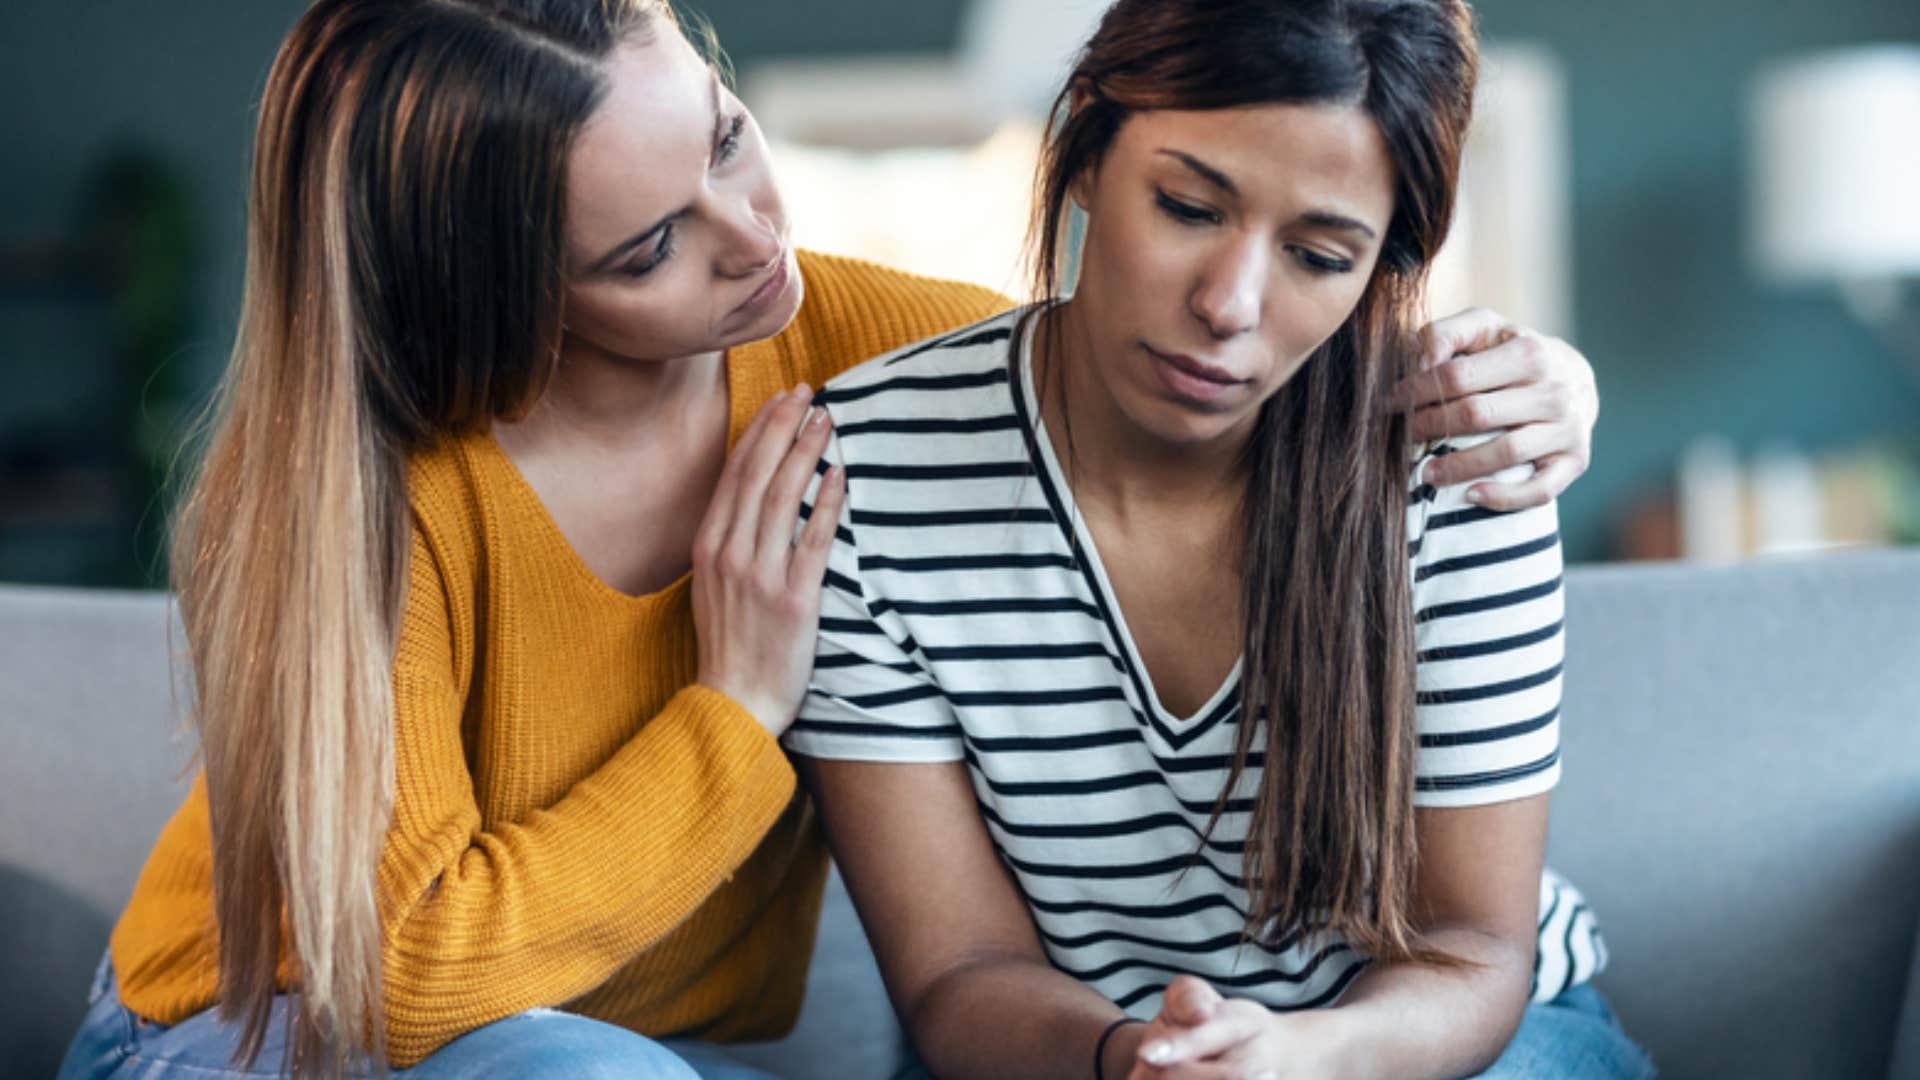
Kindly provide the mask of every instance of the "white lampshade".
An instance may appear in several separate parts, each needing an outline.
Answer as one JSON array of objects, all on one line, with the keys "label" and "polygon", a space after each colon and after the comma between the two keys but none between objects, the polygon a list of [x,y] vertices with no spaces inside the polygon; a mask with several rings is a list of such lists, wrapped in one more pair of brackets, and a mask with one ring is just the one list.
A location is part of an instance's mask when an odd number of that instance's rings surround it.
[{"label": "white lampshade", "polygon": [[1890,46],[1861,47],[1818,55],[1773,68],[1764,74],[1754,92],[1753,253],[1762,271],[1782,281],[1849,280],[1920,275],[1920,47]]}]

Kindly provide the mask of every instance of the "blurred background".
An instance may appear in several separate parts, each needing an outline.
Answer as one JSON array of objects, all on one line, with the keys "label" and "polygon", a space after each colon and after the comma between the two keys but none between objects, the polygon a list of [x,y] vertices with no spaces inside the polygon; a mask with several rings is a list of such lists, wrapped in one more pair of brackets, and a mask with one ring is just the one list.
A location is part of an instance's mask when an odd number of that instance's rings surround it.
[{"label": "blurred background", "polygon": [[[1920,543],[1920,2],[1871,0],[1756,5],[1738,0],[1480,0],[1487,65],[1457,236],[1435,277],[1436,311],[1476,302],[1571,339],[1595,364],[1604,405],[1591,470],[1560,503],[1570,559],[1732,558],[1837,545]],[[202,406],[224,361],[239,296],[245,180],[254,104],[276,45],[304,5],[296,0],[84,0],[0,5],[0,476],[0,581],[111,585],[159,585],[166,480],[187,419]],[[710,19],[775,147],[801,243],[1019,292],[1018,251],[1037,132],[1052,85],[1100,5],[1090,0],[708,0],[690,5]]]}]

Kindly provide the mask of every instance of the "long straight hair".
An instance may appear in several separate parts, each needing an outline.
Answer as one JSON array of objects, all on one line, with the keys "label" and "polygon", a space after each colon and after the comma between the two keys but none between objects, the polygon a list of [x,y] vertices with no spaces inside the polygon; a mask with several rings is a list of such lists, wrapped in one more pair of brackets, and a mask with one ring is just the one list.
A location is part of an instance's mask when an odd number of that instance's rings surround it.
[{"label": "long straight hair", "polygon": [[[1473,21],[1464,0],[1120,0],[1107,11],[1055,104],[1037,182],[1032,264],[1034,294],[1050,303],[1061,294],[1069,198],[1076,181],[1097,166],[1130,114],[1155,109],[1207,110],[1268,103],[1353,105],[1366,113],[1384,136],[1394,168],[1394,208],[1374,273],[1350,317],[1262,407],[1244,459],[1248,478],[1243,504],[1243,705],[1231,771],[1207,828],[1210,835],[1245,775],[1256,742],[1265,754],[1242,860],[1250,901],[1247,935],[1274,944],[1299,927],[1333,931],[1376,960],[1449,961],[1418,935],[1411,910],[1417,858],[1413,821],[1414,661],[1406,519],[1410,462],[1407,417],[1383,408],[1395,383],[1412,368],[1427,269],[1448,232],[1478,67]],[[1059,319],[1046,319],[1051,353],[1059,355]]]},{"label": "long straight hair", "polygon": [[192,704],[210,805],[220,1016],[244,1024],[236,1059],[254,1061],[266,1036],[273,999],[285,981],[295,987],[287,1067],[299,1075],[340,1073],[360,1056],[385,1063],[378,865],[391,813],[393,782],[391,666],[411,544],[404,474],[406,455],[529,409],[548,381],[561,344],[567,160],[575,136],[604,95],[603,63],[615,47],[669,14],[652,0],[320,0],[298,21],[278,53],[261,103],[253,153],[245,291],[236,342],[217,398],[201,469],[176,518],[172,568],[195,675]]}]

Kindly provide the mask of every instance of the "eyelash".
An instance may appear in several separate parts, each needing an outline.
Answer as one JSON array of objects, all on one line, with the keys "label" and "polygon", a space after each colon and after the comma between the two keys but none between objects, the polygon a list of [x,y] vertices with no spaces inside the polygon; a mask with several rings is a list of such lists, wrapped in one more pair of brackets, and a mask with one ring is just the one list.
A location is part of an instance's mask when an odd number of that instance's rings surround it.
[{"label": "eyelash", "polygon": [[[1158,191],[1155,198],[1159,207],[1179,224],[1191,227],[1220,223],[1220,216],[1216,213],[1174,198],[1163,191]],[[1330,257],[1311,250],[1297,247],[1288,248],[1305,269],[1317,275],[1329,275],[1350,272],[1353,267],[1350,261]]]},{"label": "eyelash", "polygon": [[730,123],[726,134],[719,143],[714,155],[714,161],[716,165],[725,163],[732,158],[738,149],[745,122],[745,113],[734,115]]},{"label": "eyelash", "polygon": [[[623,273],[634,278],[644,277],[666,261],[673,253],[674,227],[669,225],[651,254],[642,259],[623,268]],[[735,115],[728,126],[727,132],[717,146],[712,160],[716,166],[727,162],[737,153],[745,122],[745,113]]]},{"label": "eyelash", "polygon": [[675,229],[670,223],[662,232],[659,241],[649,255],[622,268],[623,272],[629,277],[638,278],[646,276],[669,258],[673,254]]},{"label": "eyelash", "polygon": [[1156,200],[1161,209],[1176,221],[1184,225],[1219,224],[1219,215],[1215,213],[1174,198],[1162,190],[1156,193]]}]

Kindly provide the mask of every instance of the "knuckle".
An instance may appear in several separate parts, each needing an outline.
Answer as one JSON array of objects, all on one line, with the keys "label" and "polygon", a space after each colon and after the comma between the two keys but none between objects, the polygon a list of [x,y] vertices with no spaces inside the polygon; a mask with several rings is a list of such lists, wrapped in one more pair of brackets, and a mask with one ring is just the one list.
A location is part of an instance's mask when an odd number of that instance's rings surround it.
[{"label": "knuckle", "polygon": [[722,577],[731,580],[742,580],[750,577],[752,569],[750,556],[737,545],[728,545],[719,552],[714,562],[714,567]]},{"label": "knuckle", "polygon": [[1460,402],[1459,413],[1461,422],[1466,430],[1475,432],[1483,430],[1491,426],[1492,417],[1490,408],[1483,397],[1471,397]]}]

